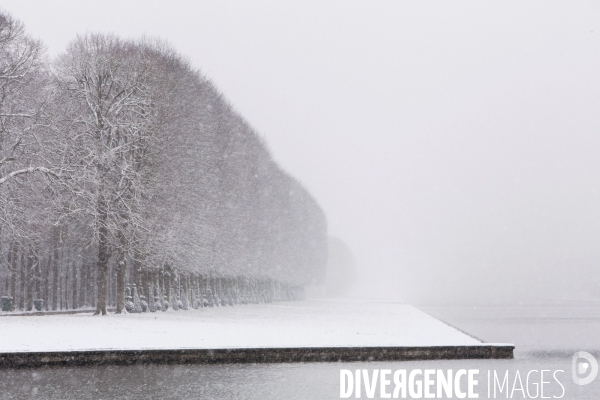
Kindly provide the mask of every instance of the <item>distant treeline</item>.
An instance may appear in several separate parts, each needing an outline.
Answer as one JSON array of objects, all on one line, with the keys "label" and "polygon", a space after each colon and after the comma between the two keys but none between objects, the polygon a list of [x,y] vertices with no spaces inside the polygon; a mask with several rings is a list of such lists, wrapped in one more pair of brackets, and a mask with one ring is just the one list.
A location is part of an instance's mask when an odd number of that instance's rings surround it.
[{"label": "distant treeline", "polygon": [[324,213],[308,192],[272,160],[265,144],[206,78],[170,47],[157,39],[125,40],[111,35],[89,34],[75,38],[63,54],[50,61],[44,54],[43,44],[27,35],[21,22],[0,11],[0,289],[5,297],[13,297],[16,309],[31,309],[35,299],[44,300],[44,309],[95,307],[98,313],[106,313],[107,306],[124,309],[126,286],[135,283],[149,295],[161,298],[174,290],[190,304],[207,289],[222,291],[257,293],[258,288],[269,288],[254,300],[296,297],[300,287],[323,279],[327,255],[326,224]]}]

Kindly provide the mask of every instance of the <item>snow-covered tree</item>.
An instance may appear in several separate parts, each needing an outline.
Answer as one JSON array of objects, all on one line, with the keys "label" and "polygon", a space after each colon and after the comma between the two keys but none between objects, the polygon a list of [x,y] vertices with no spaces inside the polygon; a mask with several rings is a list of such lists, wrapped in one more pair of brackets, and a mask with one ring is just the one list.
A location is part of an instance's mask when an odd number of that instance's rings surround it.
[{"label": "snow-covered tree", "polygon": [[[34,299],[43,299],[47,308],[58,309],[94,306],[97,314],[105,314],[111,305],[120,313],[129,305],[131,310],[166,310],[168,301],[171,309],[192,309],[205,305],[222,305],[299,298],[302,286],[322,280],[327,254],[327,229],[324,213],[306,189],[274,162],[264,141],[234,109],[214,85],[172,48],[158,39],[124,40],[111,35],[89,34],[78,37],[48,66],[41,54],[42,46],[26,36],[20,23],[7,16],[0,26],[0,38],[5,28],[16,44],[2,49],[3,66],[20,59],[19,68],[0,70],[21,77],[0,87],[6,94],[0,104],[1,133],[0,194],[3,224],[0,239],[5,292],[16,298],[18,309],[31,309]],[[125,297],[127,285],[132,287],[130,299]]]},{"label": "snow-covered tree", "polygon": [[[106,297],[109,259],[113,248],[125,253],[140,224],[138,210],[140,178],[137,166],[149,134],[152,119],[149,98],[146,88],[148,69],[136,46],[131,43],[109,35],[87,35],[78,38],[70,44],[66,52],[60,56],[54,66],[55,83],[59,98],[64,106],[63,120],[61,127],[67,141],[65,148],[70,160],[74,161],[74,172],[68,182],[81,201],[81,213],[90,218],[98,251],[98,296],[97,313],[106,314]],[[124,286],[118,291],[123,292]]]}]

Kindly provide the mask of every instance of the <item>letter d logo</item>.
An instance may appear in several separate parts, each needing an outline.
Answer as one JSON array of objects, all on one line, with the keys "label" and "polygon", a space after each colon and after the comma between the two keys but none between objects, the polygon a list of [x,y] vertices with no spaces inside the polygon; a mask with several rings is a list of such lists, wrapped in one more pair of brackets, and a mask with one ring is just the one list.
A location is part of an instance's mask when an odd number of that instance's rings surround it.
[{"label": "letter d logo", "polygon": [[572,377],[575,384],[580,385],[586,385],[590,383],[595,379],[598,374],[598,363],[596,359],[589,353],[583,351],[579,351],[574,354],[572,360]]}]

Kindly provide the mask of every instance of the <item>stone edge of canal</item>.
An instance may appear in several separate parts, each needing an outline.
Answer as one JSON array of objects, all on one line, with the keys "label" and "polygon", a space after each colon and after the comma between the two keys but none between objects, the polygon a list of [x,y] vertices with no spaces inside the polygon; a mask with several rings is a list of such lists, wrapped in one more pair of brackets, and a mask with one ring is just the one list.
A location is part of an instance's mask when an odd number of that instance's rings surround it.
[{"label": "stone edge of canal", "polygon": [[247,348],[225,349],[172,349],[119,350],[64,351],[52,352],[22,352],[0,353],[0,368],[26,368],[48,366],[83,366],[106,365],[163,364],[183,364],[187,363],[210,364],[245,363],[283,363],[328,362],[387,361],[450,360],[461,359],[508,359],[513,358],[514,345],[506,344],[484,344],[472,346],[438,346],[416,347],[333,347],[289,348]]}]

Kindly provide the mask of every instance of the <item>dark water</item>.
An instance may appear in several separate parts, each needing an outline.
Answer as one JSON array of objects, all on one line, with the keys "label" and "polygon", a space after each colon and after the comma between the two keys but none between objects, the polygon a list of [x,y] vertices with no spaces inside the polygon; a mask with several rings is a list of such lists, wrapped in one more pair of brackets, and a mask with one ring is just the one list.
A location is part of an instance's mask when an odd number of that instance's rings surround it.
[{"label": "dark water", "polygon": [[[479,369],[477,392],[480,398],[488,398],[487,370],[502,377],[509,370],[509,387],[513,387],[518,371],[525,387],[527,373],[532,370],[547,370],[544,396],[561,396],[565,399],[600,399],[600,377],[587,386],[576,386],[571,379],[571,357],[575,351],[588,351],[600,359],[600,302],[564,302],[541,305],[478,306],[445,306],[421,305],[422,309],[489,342],[511,342],[516,344],[515,360],[474,360],[362,363],[262,364],[252,365],[155,365],[108,367],[48,368],[15,370],[0,370],[0,399],[24,399],[33,398],[56,399],[340,399],[340,369],[366,369],[371,372],[376,369],[405,370],[422,369]],[[540,373],[532,373],[529,387],[531,395],[535,395],[536,384],[540,381]],[[518,384],[512,398],[529,398],[526,392],[520,392]],[[565,391],[553,380],[552,373],[561,370],[555,374]],[[506,398],[506,391],[496,398]]]}]

